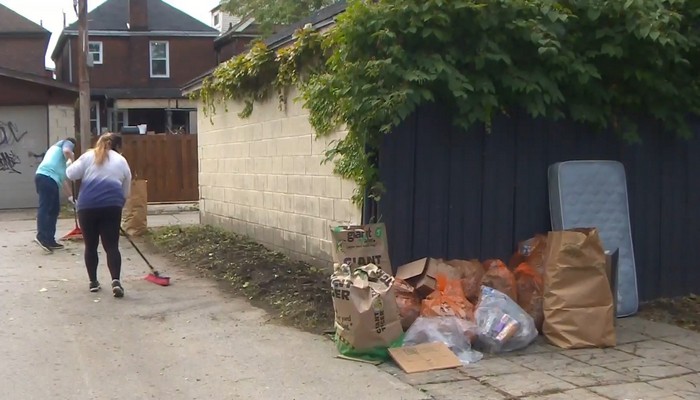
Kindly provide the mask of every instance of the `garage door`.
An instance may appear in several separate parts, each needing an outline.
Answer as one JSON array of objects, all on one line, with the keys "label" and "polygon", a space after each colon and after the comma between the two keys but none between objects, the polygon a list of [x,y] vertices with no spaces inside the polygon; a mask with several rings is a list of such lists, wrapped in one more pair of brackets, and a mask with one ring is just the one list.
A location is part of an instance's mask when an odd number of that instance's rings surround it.
[{"label": "garage door", "polygon": [[34,184],[34,174],[48,145],[47,106],[25,106],[23,107],[0,107],[0,209],[27,208],[37,207],[38,201]]}]

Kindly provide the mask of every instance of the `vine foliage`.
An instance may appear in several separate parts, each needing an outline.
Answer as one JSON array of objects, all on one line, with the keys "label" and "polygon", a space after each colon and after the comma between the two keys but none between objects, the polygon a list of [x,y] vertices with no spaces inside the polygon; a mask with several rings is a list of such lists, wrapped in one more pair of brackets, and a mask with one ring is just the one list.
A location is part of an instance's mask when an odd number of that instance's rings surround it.
[{"label": "vine foliage", "polygon": [[691,134],[687,116],[700,114],[700,1],[692,0],[384,0],[371,1],[351,0],[333,28],[323,35],[307,27],[299,31],[294,46],[274,52],[258,41],[248,53],[220,65],[211,77],[206,79],[199,94],[211,113],[217,100],[242,100],[246,106],[240,116],[249,116],[255,102],[265,100],[274,89],[284,105],[288,86],[300,87],[304,105],[310,112],[310,121],[319,136],[328,135],[344,125],[348,134],[326,151],[327,160],[335,160],[335,173],[355,181],[359,188],[352,200],[361,203],[366,190],[377,199],[382,192],[372,150],[380,147],[382,136],[390,132],[422,104],[438,101],[451,109],[455,124],[467,130],[480,123],[488,130],[495,116],[523,109],[530,116],[555,120],[568,118],[600,130],[610,130],[630,140],[638,140],[636,119],[641,116],[653,119],[670,132],[688,138]]}]

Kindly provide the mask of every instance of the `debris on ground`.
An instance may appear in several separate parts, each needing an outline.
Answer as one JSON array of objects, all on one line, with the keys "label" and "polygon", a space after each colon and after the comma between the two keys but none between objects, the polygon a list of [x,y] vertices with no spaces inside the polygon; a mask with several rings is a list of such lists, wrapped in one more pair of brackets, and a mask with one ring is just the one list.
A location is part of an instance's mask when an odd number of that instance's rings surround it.
[{"label": "debris on ground", "polygon": [[641,304],[638,315],[643,318],[653,321],[671,324],[687,329],[700,332],[700,296],[692,294],[686,297],[668,298],[664,298]]},{"label": "debris on ground", "polygon": [[292,260],[283,254],[273,251],[247,238],[225,230],[209,226],[199,226],[185,227],[171,226],[154,230],[150,236],[153,244],[160,250],[173,256],[185,266],[190,266],[199,272],[220,282],[225,290],[237,295],[243,295],[254,304],[279,317],[282,322],[310,332],[322,333],[333,326],[334,313],[328,285],[328,281],[331,271],[325,268],[312,266],[307,263]]}]

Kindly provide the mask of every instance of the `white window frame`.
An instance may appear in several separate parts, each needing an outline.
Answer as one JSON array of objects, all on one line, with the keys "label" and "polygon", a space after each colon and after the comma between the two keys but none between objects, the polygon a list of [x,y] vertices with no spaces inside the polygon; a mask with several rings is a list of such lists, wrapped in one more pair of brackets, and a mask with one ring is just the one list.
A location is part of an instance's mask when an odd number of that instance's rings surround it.
[{"label": "white window frame", "polygon": [[[169,41],[161,40],[155,40],[149,42],[149,69],[151,78],[170,78],[169,48]],[[154,74],[153,67],[153,60],[154,62],[153,53],[153,45],[157,43],[165,43],[166,56],[165,54],[166,73],[163,75],[158,75]],[[154,60],[162,60],[164,59],[158,58]]]},{"label": "white window frame", "polygon": [[[99,65],[103,64],[103,42],[99,41],[89,41],[88,49],[89,51],[89,45],[99,45],[99,52],[89,52],[90,56],[93,57],[93,64],[98,65]],[[94,58],[93,54],[99,54],[99,61],[95,61]]]}]

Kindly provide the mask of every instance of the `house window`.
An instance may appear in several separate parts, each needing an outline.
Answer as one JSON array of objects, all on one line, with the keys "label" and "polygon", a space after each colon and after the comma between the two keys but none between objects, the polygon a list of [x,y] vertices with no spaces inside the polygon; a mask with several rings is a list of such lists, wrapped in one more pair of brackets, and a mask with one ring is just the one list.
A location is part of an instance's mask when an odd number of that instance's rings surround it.
[{"label": "house window", "polygon": [[93,64],[103,64],[103,42],[89,42],[88,47],[88,52],[92,58]]},{"label": "house window", "polygon": [[98,135],[100,132],[100,108],[98,102],[90,102],[90,130],[93,135]]},{"label": "house window", "polygon": [[169,42],[165,41],[150,41],[150,61],[151,69],[150,76],[154,78],[169,78]]},{"label": "house window", "polygon": [[128,110],[119,110],[117,111],[116,112],[116,128],[117,126],[116,132],[120,132],[123,126],[128,126]]},{"label": "house window", "polygon": [[220,14],[218,13],[214,15],[214,25],[215,27],[219,27],[220,21]]}]

